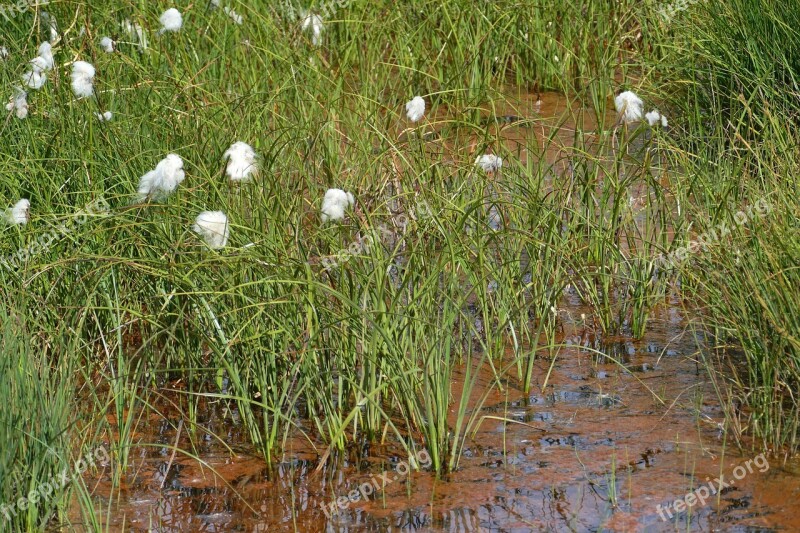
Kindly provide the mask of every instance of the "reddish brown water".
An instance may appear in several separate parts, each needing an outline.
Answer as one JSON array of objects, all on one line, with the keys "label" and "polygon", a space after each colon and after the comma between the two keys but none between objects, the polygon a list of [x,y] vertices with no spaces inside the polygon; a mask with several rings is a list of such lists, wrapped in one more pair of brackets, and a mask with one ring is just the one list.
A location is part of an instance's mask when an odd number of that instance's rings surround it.
[{"label": "reddish brown water", "polygon": [[[573,344],[560,352],[547,387],[526,395],[510,383],[506,393],[493,392],[482,413],[524,423],[533,427],[488,418],[468,441],[458,471],[441,481],[426,471],[403,476],[394,469],[400,459],[387,448],[372,448],[369,458],[355,463],[344,461],[315,475],[318,453],[292,440],[273,477],[262,460],[252,453],[235,412],[224,415],[222,405],[207,405],[200,421],[225,437],[234,454],[212,438],[195,450],[184,433],[178,445],[200,456],[206,465],[178,453],[167,471],[176,431],[166,422],[136,436],[143,441],[163,446],[135,448],[130,481],[111,503],[109,531],[451,531],[625,531],[720,530],[729,531],[800,530],[800,480],[797,462],[784,465],[776,458],[749,464],[752,471],[689,511],[678,512],[671,508],[672,521],[661,521],[657,505],[664,507],[724,474],[726,484],[753,455],[726,446],[720,426],[723,417],[704,369],[693,362],[694,343],[676,306],[657,314],[645,339],[592,345],[614,356],[628,371],[578,345],[595,342],[583,337],[580,324],[566,325],[565,341]],[[333,514],[329,507],[335,497],[344,496],[374,479],[386,489]],[[95,489],[99,509],[108,509],[109,480],[102,478]],[[549,362],[542,360],[536,375],[545,376]]]},{"label": "reddish brown water", "polygon": [[[392,446],[373,446],[364,458],[342,458],[316,471],[321,453],[299,438],[288,440],[285,451],[273,473],[249,444],[235,408],[210,401],[202,402],[198,422],[226,440],[224,444],[200,432],[191,440],[185,427],[176,435],[180,414],[166,401],[157,403],[169,421],[156,417],[138,427],[129,474],[118,492],[104,473],[91,483],[98,510],[109,531],[157,532],[386,531],[695,531],[800,531],[800,461],[768,457],[768,464],[726,442],[720,404],[703,366],[697,362],[697,348],[677,301],[654,314],[644,339],[597,339],[582,326],[580,300],[573,294],[566,294],[560,315],[564,324],[563,343],[546,386],[542,384],[552,361],[539,359],[534,392],[525,395],[514,381],[506,384],[506,391],[493,390],[480,413],[488,418],[468,437],[458,470],[442,480],[427,472],[398,473],[399,456]],[[562,147],[570,145],[576,127],[594,129],[588,118],[580,119],[561,96],[536,94],[494,112],[498,115],[517,115],[529,121],[526,127],[498,124],[493,134],[514,151],[515,140],[549,135],[549,128],[558,128]],[[694,491],[706,501],[682,510],[674,504]],[[543,153],[551,164],[563,160],[565,152],[548,147]],[[351,493],[354,498],[332,512],[331,504]],[[176,443],[202,460],[171,452]],[[717,492],[719,477],[727,483],[744,471],[744,476]],[[492,378],[484,375],[475,394],[481,394]],[[518,143],[520,161],[534,155]],[[365,488],[372,482],[384,489]],[[370,496],[355,496],[359,488]],[[616,360],[597,355],[597,349]]]}]

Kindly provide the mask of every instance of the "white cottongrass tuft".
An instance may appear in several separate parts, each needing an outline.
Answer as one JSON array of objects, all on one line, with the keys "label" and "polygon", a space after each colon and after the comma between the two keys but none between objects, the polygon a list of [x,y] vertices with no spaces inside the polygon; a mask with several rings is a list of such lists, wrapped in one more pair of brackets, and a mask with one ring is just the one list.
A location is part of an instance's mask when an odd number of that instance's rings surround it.
[{"label": "white cottongrass tuft", "polygon": [[223,211],[203,211],[196,218],[193,230],[203,238],[210,248],[215,249],[220,249],[226,246],[229,236],[229,226],[227,217]]},{"label": "white cottongrass tuft", "polygon": [[475,165],[481,168],[486,172],[494,172],[498,170],[502,167],[502,158],[496,155],[492,154],[482,154],[477,157],[475,161]]},{"label": "white cottongrass tuft", "polygon": [[249,144],[239,141],[232,144],[224,154],[224,157],[229,159],[226,172],[230,180],[235,181],[247,182],[257,173],[258,169],[256,161],[256,154],[253,148]]},{"label": "white cottongrass tuft", "polygon": [[43,72],[50,69],[48,67],[47,59],[40,56],[36,56],[33,60],[30,61],[32,71]]},{"label": "white cottongrass tuft", "polygon": [[0,46],[0,59],[5,59],[9,56],[9,52],[6,46]]},{"label": "white cottongrass tuft", "polygon": [[102,113],[96,112],[95,115],[99,121],[103,122],[107,122],[112,120],[113,118],[113,113],[110,111],[106,111]]},{"label": "white cottongrass tuft", "polygon": [[243,21],[243,17],[230,7],[226,6],[222,9],[228,16],[232,21],[238,25],[242,25]]},{"label": "white cottongrass tuft", "polygon": [[29,219],[29,215],[30,201],[27,199],[21,199],[12,207],[5,210],[4,217],[5,221],[10,224],[17,225],[25,225]]},{"label": "white cottongrass tuft", "polygon": [[657,110],[653,110],[645,115],[645,118],[650,126],[655,126],[660,123],[663,128],[667,128],[668,124],[667,118]]},{"label": "white cottongrass tuft", "polygon": [[103,36],[100,41],[100,47],[107,53],[114,53],[114,42],[109,36]]},{"label": "white cottongrass tuft", "polygon": [[54,65],[54,57],[52,51],[52,47],[50,42],[44,41],[46,42],[41,43],[38,49],[39,55],[33,61],[41,61],[42,70],[48,71],[53,69]]},{"label": "white cottongrass tuft", "polygon": [[95,69],[90,63],[83,61],[77,61],[73,63],[73,68],[71,76],[72,81],[71,84],[72,89],[75,95],[79,98],[87,97],[92,95],[94,91],[93,86],[93,81],[95,74]]},{"label": "white cottongrass tuft", "polygon": [[416,122],[420,120],[423,116],[425,112],[425,102],[423,98],[419,96],[415,96],[412,100],[406,103],[406,111],[408,119],[412,122]]},{"label": "white cottongrass tuft", "polygon": [[43,71],[33,68],[22,75],[22,82],[28,87],[32,89],[37,90],[43,86],[47,79],[46,75]]},{"label": "white cottongrass tuft", "polygon": [[643,102],[636,94],[631,91],[624,91],[616,97],[614,101],[616,110],[623,122],[627,124],[638,122],[643,119]]},{"label": "white cottongrass tuft", "polygon": [[185,177],[185,172],[183,168],[183,160],[176,154],[168,154],[164,159],[159,162],[154,170],[150,171],[141,177],[138,189],[139,199],[140,201],[151,198],[159,199],[165,198],[174,192]]},{"label": "white cottongrass tuft", "polygon": [[336,221],[344,219],[346,209],[353,206],[355,202],[353,195],[340,189],[331,188],[327,190],[324,197],[321,209],[321,218],[323,223],[330,221]]},{"label": "white cottongrass tuft", "polygon": [[30,61],[31,68],[22,75],[22,81],[28,87],[37,90],[43,86],[47,78],[45,72],[53,69],[54,65],[54,58],[52,52],[52,48],[50,42],[42,42],[38,49],[39,55]]},{"label": "white cottongrass tuft", "polygon": [[310,30],[312,34],[312,44],[318,47],[321,43],[321,33],[323,29],[323,19],[318,14],[312,13],[307,13],[302,21],[302,29],[306,31]]},{"label": "white cottongrass tuft", "polygon": [[6,109],[9,111],[14,110],[18,119],[25,119],[28,115],[27,93],[21,87],[15,87],[15,91],[11,102],[6,105]]},{"label": "white cottongrass tuft", "polygon": [[[43,25],[47,26],[49,28],[50,36],[49,43],[57,43],[60,39],[58,32],[58,25],[56,19],[49,13],[45,11],[41,11],[40,17],[41,17]],[[34,2],[29,2],[32,4]]]},{"label": "white cottongrass tuft", "polygon": [[142,26],[137,23],[133,22],[127,19],[120,24],[123,30],[130,38],[135,40],[141,51],[146,51],[148,48],[148,41],[147,36]]},{"label": "white cottongrass tuft", "polygon": [[162,34],[166,32],[176,32],[181,29],[183,22],[181,13],[176,8],[171,8],[163,12],[159,19],[162,26],[158,34]]}]

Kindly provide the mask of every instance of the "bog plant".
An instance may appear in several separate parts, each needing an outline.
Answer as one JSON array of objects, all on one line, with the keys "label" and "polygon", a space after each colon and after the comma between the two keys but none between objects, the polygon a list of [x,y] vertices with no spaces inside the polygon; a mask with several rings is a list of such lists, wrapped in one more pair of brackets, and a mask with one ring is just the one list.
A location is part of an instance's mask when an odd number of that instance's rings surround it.
[{"label": "bog plant", "polygon": [[[679,293],[714,341],[708,361],[725,406],[735,397],[754,407],[749,421],[728,412],[730,425],[758,435],[764,445],[797,446],[797,325],[796,150],[796,59],[777,42],[750,59],[739,57],[733,44],[742,35],[762,43],[772,20],[781,20],[780,33],[792,43],[792,10],[772,6],[756,16],[749,2],[736,0],[737,9],[701,4],[688,9],[702,33],[660,24],[637,2],[501,2],[346,3],[317,16],[322,6],[252,4],[240,17],[199,4],[170,8],[120,2],[98,7],[82,2],[53,5],[48,21],[76,21],[55,27],[25,11],[4,28],[0,80],[12,105],[0,127],[0,189],[12,223],[0,226],[0,256],[23,258],[0,270],[3,292],[3,387],[5,444],[11,452],[2,467],[4,499],[17,497],[83,447],[108,442],[115,487],[136,473],[130,466],[141,426],[164,395],[183,409],[186,439],[197,443],[200,408],[216,401],[235,409],[254,450],[274,469],[290,436],[304,438],[331,464],[368,444],[387,443],[409,456],[427,449],[433,474],[446,478],[481,422],[480,408],[491,391],[547,385],[537,361],[558,365],[565,292],[573,291],[590,313],[583,322],[599,336],[644,336],[654,309]],[[738,227],[730,242],[667,264],[659,260],[768,195],[771,215]],[[69,488],[49,505],[16,517],[15,528],[33,530],[62,515]],[[521,101],[546,89],[560,90],[569,104],[550,118],[529,111]],[[105,207],[31,253],[20,254],[85,205]],[[99,527],[91,496],[80,485],[73,489],[87,521]],[[32,428],[20,413],[48,413]],[[739,24],[722,33],[715,16]],[[85,400],[77,412],[69,402],[76,393]],[[38,86],[21,99],[23,81]],[[97,38],[113,35],[112,51]]]}]

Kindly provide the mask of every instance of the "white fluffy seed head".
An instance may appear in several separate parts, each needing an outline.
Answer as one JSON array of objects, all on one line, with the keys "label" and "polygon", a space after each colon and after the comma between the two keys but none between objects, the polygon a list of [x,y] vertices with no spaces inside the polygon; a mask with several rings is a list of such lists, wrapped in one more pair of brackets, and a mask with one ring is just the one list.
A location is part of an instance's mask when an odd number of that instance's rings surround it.
[{"label": "white fluffy seed head", "polygon": [[114,41],[110,37],[106,36],[101,38],[100,43],[100,47],[107,53],[114,53]]},{"label": "white fluffy seed head", "polygon": [[43,26],[49,27],[50,36],[49,43],[57,43],[60,39],[58,32],[58,25],[56,19],[49,13],[45,11],[41,11],[40,16],[42,20]]},{"label": "white fluffy seed head", "polygon": [[332,188],[327,190],[324,196],[321,211],[321,218],[323,223],[331,221],[336,221],[343,220],[347,209],[353,206],[355,202],[353,195],[349,192],[339,189]]},{"label": "white fluffy seed head", "polygon": [[25,119],[28,115],[27,93],[20,87],[15,87],[13,96],[11,102],[6,105],[6,109],[15,111],[15,114],[18,119]]},{"label": "white fluffy seed head", "polygon": [[636,94],[631,91],[624,91],[617,96],[614,101],[616,110],[622,121],[626,124],[638,122],[643,119],[643,102]]},{"label": "white fluffy seed head", "polygon": [[0,59],[5,59],[9,56],[9,52],[6,46],[0,46]]},{"label": "white fluffy seed head", "polygon": [[41,57],[42,56],[38,56],[30,61],[32,71],[42,72],[48,69],[47,60]]},{"label": "white fluffy seed head", "polygon": [[501,157],[493,154],[482,154],[477,157],[475,161],[475,165],[481,168],[486,172],[494,172],[500,169],[502,166],[503,161]]},{"label": "white fluffy seed head", "polygon": [[423,98],[419,96],[415,96],[412,100],[406,103],[406,111],[408,119],[412,122],[416,122],[420,120],[423,116],[425,112],[425,102]]},{"label": "white fluffy seed head", "polygon": [[215,249],[220,249],[226,246],[229,236],[229,226],[227,216],[221,211],[203,211],[196,218],[193,230],[203,238],[210,248]]},{"label": "white fluffy seed head", "polygon": [[160,173],[162,178],[160,188],[167,193],[171,193],[175,191],[177,187],[185,178],[185,172],[183,168],[184,164],[182,158],[176,154],[168,154],[156,167],[156,171]]},{"label": "white fluffy seed head", "polygon": [[313,13],[307,13],[302,21],[302,29],[305,31],[311,31],[312,35],[312,44],[318,47],[321,43],[321,33],[323,29],[323,20],[320,15]]},{"label": "white fluffy seed head", "polygon": [[39,55],[34,61],[41,61],[43,66],[43,70],[52,70],[54,66],[54,57],[52,53],[52,47],[50,42],[44,41],[46,42],[41,43],[38,49]]},{"label": "white fluffy seed head", "polygon": [[83,61],[77,61],[73,64],[73,68],[71,76],[72,81],[71,86],[75,95],[79,98],[87,97],[93,95],[93,80],[96,72],[94,67],[90,63]]},{"label": "white fluffy seed head", "polygon": [[235,181],[246,182],[251,180],[253,176],[257,174],[258,169],[256,159],[256,154],[253,148],[245,142],[237,141],[230,146],[228,150],[224,153],[224,158],[228,159],[226,173],[231,181]]},{"label": "white fluffy seed head", "polygon": [[73,64],[72,76],[93,78],[95,76],[96,72],[95,68],[90,63],[83,61],[75,61]]},{"label": "white fluffy seed head", "polygon": [[10,224],[17,225],[24,225],[28,222],[30,203],[28,199],[21,199],[12,207],[6,210],[4,219]]},{"label": "white fluffy seed head", "polygon": [[162,26],[160,33],[169,32],[176,32],[181,29],[183,21],[181,13],[176,8],[171,8],[163,12],[159,19]]},{"label": "white fluffy seed head", "polygon": [[645,115],[645,118],[651,127],[658,125],[660,123],[661,126],[665,128],[669,125],[666,117],[657,110],[653,110]]},{"label": "white fluffy seed head", "polygon": [[46,81],[47,77],[45,73],[40,70],[34,68],[26,72],[22,76],[22,81],[24,85],[32,89],[37,90],[43,86]]},{"label": "white fluffy seed head", "polygon": [[102,113],[96,112],[95,115],[99,121],[103,122],[107,122],[112,120],[113,118],[113,113],[110,111],[106,111]]},{"label": "white fluffy seed head", "polygon": [[176,154],[169,154],[158,163],[155,169],[148,172],[141,177],[138,189],[139,199],[144,200],[150,198],[159,199],[166,198],[176,190],[178,186],[185,178],[185,172],[183,168],[183,160]]}]

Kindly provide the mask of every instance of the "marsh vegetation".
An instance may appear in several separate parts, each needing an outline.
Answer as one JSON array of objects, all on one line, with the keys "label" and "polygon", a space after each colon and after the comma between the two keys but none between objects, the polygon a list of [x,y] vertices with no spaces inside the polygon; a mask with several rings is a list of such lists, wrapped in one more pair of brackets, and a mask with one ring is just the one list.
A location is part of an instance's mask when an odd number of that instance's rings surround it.
[{"label": "marsh vegetation", "polygon": [[[65,0],[16,10],[0,27],[0,82],[9,104],[0,128],[0,196],[8,209],[0,233],[0,402],[0,524],[7,531],[359,530],[366,528],[622,530],[711,527],[719,521],[792,527],[795,513],[777,496],[797,483],[796,455],[800,441],[800,253],[798,185],[800,92],[800,12],[792,0],[709,0],[666,12],[658,1],[330,2],[312,5],[224,0],[173,5],[122,0],[102,3]],[[721,502],[658,521],[655,504],[684,496],[701,472],[719,475],[725,458],[771,456],[770,478],[751,473],[740,497],[752,501],[753,487],[767,494],[750,516],[733,515]],[[367,478],[423,451],[431,466],[333,517],[322,509]],[[481,515],[482,500],[460,500],[457,493],[486,479],[499,495],[515,476],[520,506],[543,497],[553,505],[515,515],[508,499]],[[27,498],[83,457],[99,458],[45,497]],[[639,489],[658,478],[647,473],[656,456],[663,490]]]}]

